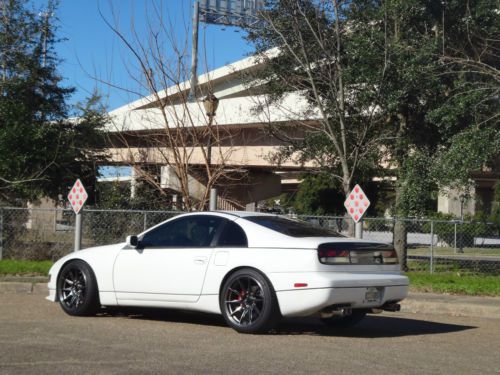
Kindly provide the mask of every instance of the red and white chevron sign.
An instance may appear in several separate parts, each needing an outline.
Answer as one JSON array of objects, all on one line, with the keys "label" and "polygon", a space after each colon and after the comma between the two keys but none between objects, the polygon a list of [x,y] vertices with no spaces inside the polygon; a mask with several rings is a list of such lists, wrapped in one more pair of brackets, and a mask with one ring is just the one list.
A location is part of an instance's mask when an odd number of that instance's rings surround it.
[{"label": "red and white chevron sign", "polygon": [[68,194],[68,199],[71,206],[76,215],[81,211],[81,210],[88,197],[87,192],[79,178],[75,183]]},{"label": "red and white chevron sign", "polygon": [[345,200],[344,205],[347,211],[356,223],[361,220],[370,205],[370,202],[361,188],[358,183],[349,194]]}]

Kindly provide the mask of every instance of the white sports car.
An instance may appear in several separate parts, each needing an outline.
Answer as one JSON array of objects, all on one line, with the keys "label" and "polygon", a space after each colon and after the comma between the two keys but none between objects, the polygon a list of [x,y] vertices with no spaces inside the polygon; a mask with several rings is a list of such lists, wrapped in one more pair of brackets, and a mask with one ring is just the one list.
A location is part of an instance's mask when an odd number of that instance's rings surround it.
[{"label": "white sports car", "polygon": [[369,312],[399,311],[399,302],[407,296],[408,278],[401,274],[396,253],[391,245],[348,238],[330,230],[275,215],[247,212],[199,212],[176,216],[136,236],[128,236],[126,243],[91,248],[70,254],[57,261],[49,272],[49,300],[60,303],[63,310],[70,315],[92,315],[103,306],[141,306],[186,309],[222,314],[228,325],[243,333],[266,332],[282,317],[319,315],[327,325],[351,325],[357,323]]}]

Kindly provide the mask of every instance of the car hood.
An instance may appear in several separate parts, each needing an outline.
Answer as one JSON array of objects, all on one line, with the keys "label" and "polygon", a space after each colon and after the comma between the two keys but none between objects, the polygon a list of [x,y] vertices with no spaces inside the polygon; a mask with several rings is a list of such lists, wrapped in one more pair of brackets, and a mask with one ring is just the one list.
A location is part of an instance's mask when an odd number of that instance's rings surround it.
[{"label": "car hood", "polygon": [[69,260],[74,259],[79,259],[86,260],[90,258],[94,258],[105,253],[109,254],[111,252],[117,253],[117,252],[125,247],[127,243],[119,243],[117,244],[107,245],[88,248],[74,252],[70,253],[56,261],[49,272],[50,273],[56,272],[59,268]]},{"label": "car hood", "polygon": [[117,251],[124,248],[126,245],[126,243],[119,243],[117,244],[107,245],[92,247],[81,250],[74,252],[71,253],[62,258],[60,260],[75,258],[84,258],[89,255],[92,255],[96,253],[108,252],[113,251]]}]

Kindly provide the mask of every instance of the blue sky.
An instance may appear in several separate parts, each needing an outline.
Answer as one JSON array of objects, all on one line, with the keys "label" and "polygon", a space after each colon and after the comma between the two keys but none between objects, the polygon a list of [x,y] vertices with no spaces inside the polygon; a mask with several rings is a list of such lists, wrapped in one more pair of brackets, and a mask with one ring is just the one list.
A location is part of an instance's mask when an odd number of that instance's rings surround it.
[{"label": "blue sky", "polygon": [[[82,101],[96,88],[102,93],[110,110],[136,99],[138,97],[95,81],[94,76],[118,86],[133,90],[138,89],[127,71],[135,62],[116,36],[103,21],[99,11],[113,24],[118,24],[121,31],[130,36],[132,23],[140,40],[149,36],[147,21],[153,12],[152,3],[162,4],[161,14],[172,26],[172,32],[176,41],[180,44],[191,40],[192,0],[61,0],[55,15],[59,21],[58,37],[68,39],[57,44],[57,55],[64,60],[59,67],[59,72],[65,79],[64,84],[75,87],[77,91],[71,100],[71,104]],[[252,49],[243,38],[243,32],[236,32],[237,28],[200,24],[200,60],[199,73],[234,62],[247,55]],[[39,9],[44,7],[46,0],[31,0],[35,7]]]},{"label": "blue sky", "polygon": [[[149,35],[147,22],[153,12],[152,3],[160,4],[162,16],[171,24],[174,38],[180,46],[187,41],[190,47],[192,10],[193,0],[61,0],[55,16],[58,20],[58,28],[57,37],[65,39],[56,46],[57,55],[64,61],[58,67],[60,75],[65,78],[64,85],[76,87],[76,92],[70,100],[70,105],[86,99],[96,87],[101,94],[109,110],[115,109],[139,97],[96,81],[95,77],[120,87],[136,90],[137,86],[131,78],[129,70],[135,62],[131,55],[104,21],[100,13],[114,25],[118,24],[121,31],[130,37],[133,24],[139,39],[145,40]],[[217,68],[245,57],[252,49],[243,38],[243,32],[237,28],[200,24],[199,44],[200,48],[199,55],[200,61],[198,72],[202,73],[208,70]],[[105,167],[100,170],[105,177],[130,175],[130,167],[115,168]],[[31,0],[36,10],[43,10],[48,0]]]}]

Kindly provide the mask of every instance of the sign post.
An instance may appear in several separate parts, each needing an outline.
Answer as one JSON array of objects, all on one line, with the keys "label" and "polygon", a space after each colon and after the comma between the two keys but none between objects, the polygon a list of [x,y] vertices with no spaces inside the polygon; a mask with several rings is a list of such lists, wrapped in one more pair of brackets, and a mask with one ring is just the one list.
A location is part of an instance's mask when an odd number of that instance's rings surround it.
[{"label": "sign post", "polygon": [[75,252],[81,249],[82,229],[82,215],[81,211],[88,197],[87,192],[79,178],[75,183],[68,194],[68,200],[72,208],[75,213],[75,231],[74,250]]},{"label": "sign post", "polygon": [[366,196],[364,192],[358,184],[357,184],[349,194],[345,200],[344,205],[349,215],[351,216],[355,223],[355,238],[362,239],[363,235],[362,219],[367,210],[370,205],[370,201]]}]

